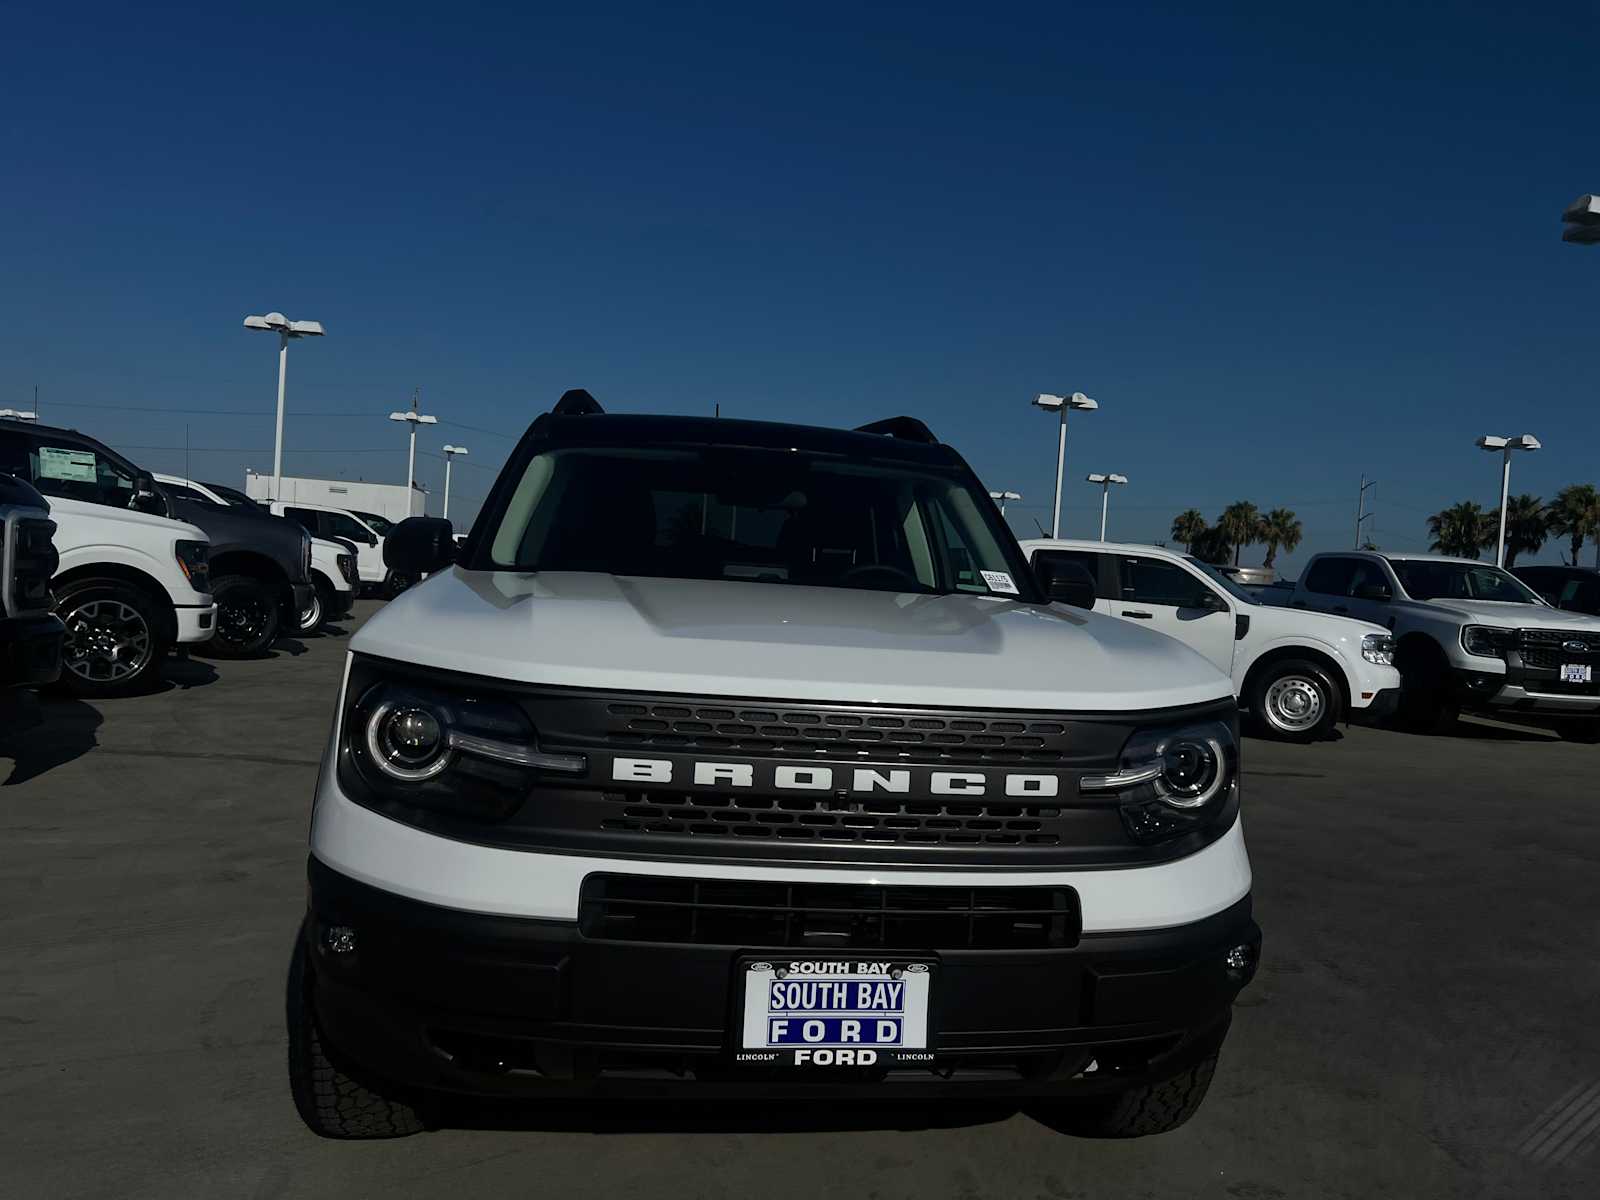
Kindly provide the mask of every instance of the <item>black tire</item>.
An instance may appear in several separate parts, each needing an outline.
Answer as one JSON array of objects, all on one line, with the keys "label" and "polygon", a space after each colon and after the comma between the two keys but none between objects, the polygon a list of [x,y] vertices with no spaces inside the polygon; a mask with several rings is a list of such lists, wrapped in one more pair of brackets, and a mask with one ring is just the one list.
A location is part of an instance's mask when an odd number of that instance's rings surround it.
[{"label": "black tire", "polygon": [[386,600],[392,600],[407,590],[418,581],[415,577],[391,571],[387,573],[380,592],[381,597]]},{"label": "black tire", "polygon": [[1206,1058],[1178,1073],[1135,1088],[1088,1100],[1068,1102],[1051,1109],[1049,1123],[1055,1129],[1078,1136],[1105,1138],[1133,1138],[1168,1132],[1181,1126],[1193,1116],[1206,1096],[1218,1062],[1219,1051],[1212,1051]]},{"label": "black tire", "polygon": [[1246,703],[1259,730],[1276,739],[1300,743],[1310,742],[1329,736],[1342,715],[1343,699],[1341,690],[1324,667],[1312,661],[1287,659],[1271,663],[1259,671],[1249,686]]},{"label": "black tire", "polygon": [[299,614],[298,623],[298,632],[302,635],[318,634],[327,622],[328,614],[331,610],[333,600],[331,586],[319,578],[314,581],[313,593],[306,609]]},{"label": "black tire", "polygon": [[311,979],[303,929],[296,939],[287,988],[288,1070],[292,1094],[298,1113],[309,1129],[322,1137],[344,1140],[397,1138],[421,1132],[427,1127],[415,1108],[386,1085],[375,1086],[370,1080],[355,1078],[331,1060],[316,1021],[312,1000]]},{"label": "black tire", "polygon": [[251,658],[264,656],[278,637],[281,620],[278,598],[269,584],[249,576],[226,576],[212,579],[212,594],[218,606],[214,638],[198,647],[207,655],[220,658]]},{"label": "black tire", "polygon": [[158,674],[168,649],[160,601],[136,585],[117,579],[85,579],[72,582],[59,590],[55,610],[67,628],[63,644],[63,668],[55,687],[72,695],[89,699],[124,695],[146,690]]},{"label": "black tire", "polygon": [[1401,675],[1402,688],[1395,720],[1398,727],[1420,734],[1437,735],[1449,733],[1455,726],[1459,713],[1459,702],[1449,690],[1449,668],[1440,651],[1432,643],[1404,641],[1396,651],[1395,665]]}]

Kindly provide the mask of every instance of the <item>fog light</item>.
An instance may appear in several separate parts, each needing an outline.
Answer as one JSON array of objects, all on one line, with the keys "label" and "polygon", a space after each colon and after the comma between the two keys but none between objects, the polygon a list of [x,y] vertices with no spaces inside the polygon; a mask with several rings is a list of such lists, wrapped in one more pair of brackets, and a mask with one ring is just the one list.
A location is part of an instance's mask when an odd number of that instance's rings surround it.
[{"label": "fog light", "polygon": [[1253,944],[1240,944],[1231,948],[1225,953],[1224,964],[1229,978],[1242,987],[1253,978],[1258,960],[1258,947]]},{"label": "fog light", "polygon": [[351,927],[338,925],[324,927],[323,940],[326,949],[333,954],[346,954],[355,951],[355,931]]}]

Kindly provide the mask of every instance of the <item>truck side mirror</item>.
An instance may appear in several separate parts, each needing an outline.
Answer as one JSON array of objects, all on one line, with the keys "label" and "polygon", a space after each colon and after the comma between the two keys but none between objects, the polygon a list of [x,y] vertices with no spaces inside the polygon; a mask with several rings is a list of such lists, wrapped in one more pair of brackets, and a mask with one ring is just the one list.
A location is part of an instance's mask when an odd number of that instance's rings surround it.
[{"label": "truck side mirror", "polygon": [[159,489],[153,476],[141,471],[135,478],[135,488],[129,503],[130,508],[145,513],[161,516],[173,516],[166,498]]},{"label": "truck side mirror", "polygon": [[386,567],[400,575],[415,577],[438,571],[454,562],[456,548],[452,537],[453,529],[451,522],[442,518],[410,517],[399,522],[385,540],[383,556]]},{"label": "truck side mirror", "polygon": [[1096,598],[1095,583],[1086,568],[1080,563],[1041,556],[1035,558],[1033,565],[1036,578],[1047,599],[1086,609],[1093,609]]}]

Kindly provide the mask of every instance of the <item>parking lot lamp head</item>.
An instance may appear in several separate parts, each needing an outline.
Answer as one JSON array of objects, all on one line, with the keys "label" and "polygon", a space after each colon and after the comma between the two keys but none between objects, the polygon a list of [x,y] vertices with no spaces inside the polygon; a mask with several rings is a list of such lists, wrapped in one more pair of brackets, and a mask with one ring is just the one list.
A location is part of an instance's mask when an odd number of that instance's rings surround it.
[{"label": "parking lot lamp head", "polygon": [[275,310],[264,315],[247,316],[243,323],[246,328],[278,334],[280,343],[273,478],[272,493],[268,500],[281,499],[282,453],[287,355],[289,340],[304,337],[323,336],[325,332],[320,322],[308,320],[291,320]]},{"label": "parking lot lamp head", "polygon": [[436,416],[421,414],[418,410],[420,388],[414,394],[411,409],[389,413],[389,420],[407,423],[410,429],[407,473],[408,503],[408,516],[410,505],[409,489],[415,488],[415,458],[416,432],[419,425],[432,425],[437,423]]},{"label": "parking lot lamp head", "polygon": [[1055,412],[1059,418],[1058,451],[1051,537],[1056,538],[1060,536],[1060,515],[1066,436],[1067,414],[1069,410],[1094,411],[1098,409],[1098,403],[1081,392],[1075,392],[1065,396],[1046,393],[1039,393],[1031,403],[1047,412]]},{"label": "parking lot lamp head", "polygon": [[1525,434],[1515,437],[1485,435],[1478,438],[1475,443],[1481,450],[1502,454],[1502,483],[1499,513],[1496,565],[1504,568],[1511,452],[1515,450],[1535,451],[1541,448],[1541,442],[1532,434]]},{"label": "parking lot lamp head", "polygon": [[999,511],[1004,517],[1006,501],[1019,500],[1023,498],[1021,494],[1013,491],[1007,490],[1003,491],[989,491],[990,498],[999,502]]},{"label": "parking lot lamp head", "polygon": [[1600,244],[1600,195],[1586,194],[1575,201],[1562,214],[1564,225],[1562,240],[1574,244]]}]

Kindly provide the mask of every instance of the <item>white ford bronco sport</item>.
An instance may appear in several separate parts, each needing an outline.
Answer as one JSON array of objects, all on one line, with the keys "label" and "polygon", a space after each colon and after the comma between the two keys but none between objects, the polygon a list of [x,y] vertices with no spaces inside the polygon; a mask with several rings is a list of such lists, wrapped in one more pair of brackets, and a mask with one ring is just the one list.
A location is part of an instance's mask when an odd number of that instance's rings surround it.
[{"label": "white ford bronco sport", "polygon": [[302,1118],[326,1137],[394,1136],[441,1121],[448,1096],[1031,1097],[1067,1128],[1118,1136],[1163,1132],[1187,1120],[1206,1092],[1237,994],[1254,973],[1260,941],[1239,814],[1237,712],[1230,680],[1181,643],[1091,611],[1093,585],[1079,567],[1033,574],[972,470],[918,421],[900,417],[852,432],[716,419],[606,415],[586,392],[570,392],[522,437],[459,551],[447,520],[409,518],[388,537],[389,566],[428,579],[390,604],[355,635],[313,808],[308,910],[292,961],[288,998],[290,1084]]}]

